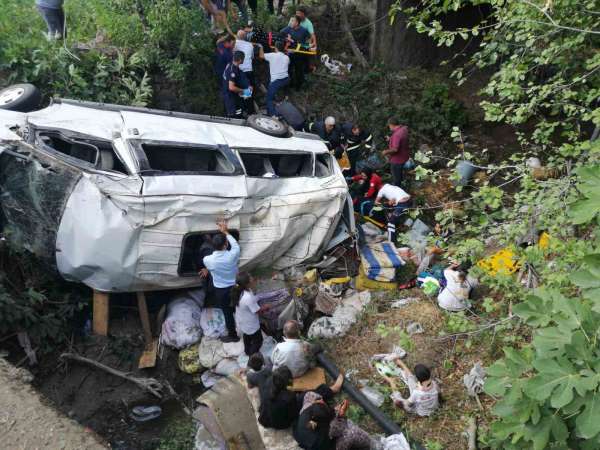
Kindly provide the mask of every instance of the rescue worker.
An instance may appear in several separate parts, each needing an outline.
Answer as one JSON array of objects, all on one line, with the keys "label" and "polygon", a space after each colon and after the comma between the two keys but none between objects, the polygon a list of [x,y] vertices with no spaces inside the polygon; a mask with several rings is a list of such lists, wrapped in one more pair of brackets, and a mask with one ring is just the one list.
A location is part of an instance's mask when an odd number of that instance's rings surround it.
[{"label": "rescue worker", "polygon": [[341,128],[345,141],[347,145],[346,149],[350,162],[352,175],[356,174],[356,165],[357,161],[364,159],[366,154],[372,150],[372,134],[365,130],[357,123],[348,122],[343,124]]},{"label": "rescue worker", "polygon": [[232,36],[226,35],[217,40],[217,44],[215,52],[214,70],[218,80],[221,82],[223,75],[224,71],[228,64],[232,62],[233,56],[233,48],[235,40]]},{"label": "rescue worker", "polygon": [[[256,90],[256,82],[253,68],[254,48],[254,44],[247,40],[248,33],[241,28],[237,33],[234,47],[234,51],[241,51],[244,55],[244,59],[240,66],[240,68],[244,74],[252,90],[252,94],[254,97],[254,93]],[[245,103],[245,109],[248,114],[253,114],[255,111],[253,97],[243,103]]]},{"label": "rescue worker", "polygon": [[344,139],[340,127],[336,125],[336,121],[334,117],[330,116],[323,121],[312,122],[309,126],[309,132],[316,134],[325,142],[329,150],[335,157],[342,171],[350,171],[350,163],[344,147]]},{"label": "rescue worker", "polygon": [[244,59],[244,53],[240,51],[235,51],[233,55],[233,61],[226,66],[223,75],[223,98],[227,116],[233,118],[242,118],[244,110],[244,98],[251,98],[251,90],[247,79],[240,67]]},{"label": "rescue worker", "polygon": [[396,244],[397,232],[397,228],[401,221],[404,215],[404,211],[410,206],[411,196],[401,188],[390,184],[385,184],[379,191],[374,205],[381,205],[382,203],[387,207],[392,209],[390,214],[388,214],[387,224],[388,236],[388,240],[395,244]]},{"label": "rescue worker", "polygon": [[[308,60],[306,54],[299,52],[295,52],[289,51],[290,61],[290,69],[291,87],[295,89],[300,89],[304,83]],[[310,36],[309,32],[304,28],[300,26],[300,19],[295,16],[290,19],[289,25],[281,30],[281,33],[287,36],[288,41],[300,44],[302,49],[308,49]]]},{"label": "rescue worker", "polygon": [[277,42],[273,52],[267,53],[265,54],[262,48],[260,50],[260,58],[265,60],[269,63],[270,79],[269,85],[267,91],[266,102],[268,115],[273,116],[277,114],[274,102],[278,92],[286,87],[289,83],[288,69],[290,63],[290,59],[285,53],[285,44],[282,42]]}]

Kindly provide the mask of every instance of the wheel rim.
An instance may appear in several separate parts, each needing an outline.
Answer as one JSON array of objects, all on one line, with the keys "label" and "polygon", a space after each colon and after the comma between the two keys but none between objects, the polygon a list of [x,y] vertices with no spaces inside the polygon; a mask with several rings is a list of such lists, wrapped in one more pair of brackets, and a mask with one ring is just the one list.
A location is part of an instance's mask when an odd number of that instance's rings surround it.
[{"label": "wheel rim", "polygon": [[261,128],[271,131],[278,131],[282,129],[281,123],[280,122],[268,117],[260,117],[255,120],[256,125],[260,127]]},{"label": "wheel rim", "polygon": [[6,105],[12,103],[23,95],[25,91],[23,88],[10,88],[0,93],[0,105]]}]

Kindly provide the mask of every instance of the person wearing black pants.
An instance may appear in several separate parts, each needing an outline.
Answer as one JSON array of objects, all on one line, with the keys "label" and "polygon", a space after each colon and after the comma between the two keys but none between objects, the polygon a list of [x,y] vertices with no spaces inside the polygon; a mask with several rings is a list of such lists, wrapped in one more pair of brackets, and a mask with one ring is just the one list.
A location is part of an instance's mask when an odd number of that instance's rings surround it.
[{"label": "person wearing black pants", "polygon": [[259,314],[271,308],[269,304],[261,306],[258,304],[258,300],[254,293],[256,289],[256,281],[248,272],[243,272],[237,275],[236,284],[232,290],[231,301],[232,306],[235,307],[235,318],[238,328],[241,332],[243,337],[244,347],[246,355],[250,356],[260,351],[263,341],[262,332],[260,328]]},{"label": "person wearing black pants", "polygon": [[214,235],[212,239],[212,243],[215,249],[212,254],[204,257],[203,261],[205,268],[201,270],[200,276],[207,278],[210,272],[213,283],[213,298],[218,308],[222,310],[224,315],[228,333],[227,337],[222,340],[225,342],[235,342],[239,341],[236,330],[234,314],[234,308],[231,303],[231,292],[236,283],[240,253],[240,247],[236,240],[229,234],[226,222],[220,220],[217,224],[220,232]]},{"label": "person wearing black pants", "polygon": [[[303,49],[309,49],[309,43],[310,35],[306,28],[300,26],[300,18],[294,15],[290,20],[289,25],[281,30],[281,34],[287,37],[288,42],[291,42],[293,46],[300,44]],[[290,51],[290,67],[291,87],[297,89],[301,88],[303,83],[308,61],[307,55],[302,53]]]},{"label": "person wearing black pants", "polygon": [[[277,15],[282,15],[283,13],[283,8],[285,1],[286,0],[278,0]],[[275,13],[274,6],[274,0],[268,0],[268,9],[271,15]]]}]

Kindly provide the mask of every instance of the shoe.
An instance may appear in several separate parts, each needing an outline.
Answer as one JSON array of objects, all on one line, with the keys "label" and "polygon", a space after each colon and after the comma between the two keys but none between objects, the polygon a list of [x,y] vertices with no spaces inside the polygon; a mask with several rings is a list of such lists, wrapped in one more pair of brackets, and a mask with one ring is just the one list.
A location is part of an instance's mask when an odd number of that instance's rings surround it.
[{"label": "shoe", "polygon": [[226,337],[221,337],[220,340],[224,343],[228,343],[239,342],[240,340],[240,338],[236,336],[224,336]]}]

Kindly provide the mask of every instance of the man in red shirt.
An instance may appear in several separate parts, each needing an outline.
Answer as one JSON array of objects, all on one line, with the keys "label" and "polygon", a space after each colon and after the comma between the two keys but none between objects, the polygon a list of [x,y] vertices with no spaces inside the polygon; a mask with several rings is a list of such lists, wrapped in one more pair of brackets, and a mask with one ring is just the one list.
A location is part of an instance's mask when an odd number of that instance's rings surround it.
[{"label": "man in red shirt", "polygon": [[385,156],[390,155],[389,159],[391,167],[391,172],[393,180],[393,184],[400,187],[403,180],[403,166],[410,158],[409,144],[408,139],[408,127],[400,124],[400,121],[395,117],[393,117],[388,120],[388,126],[392,134],[389,140],[389,147],[381,153]]}]

